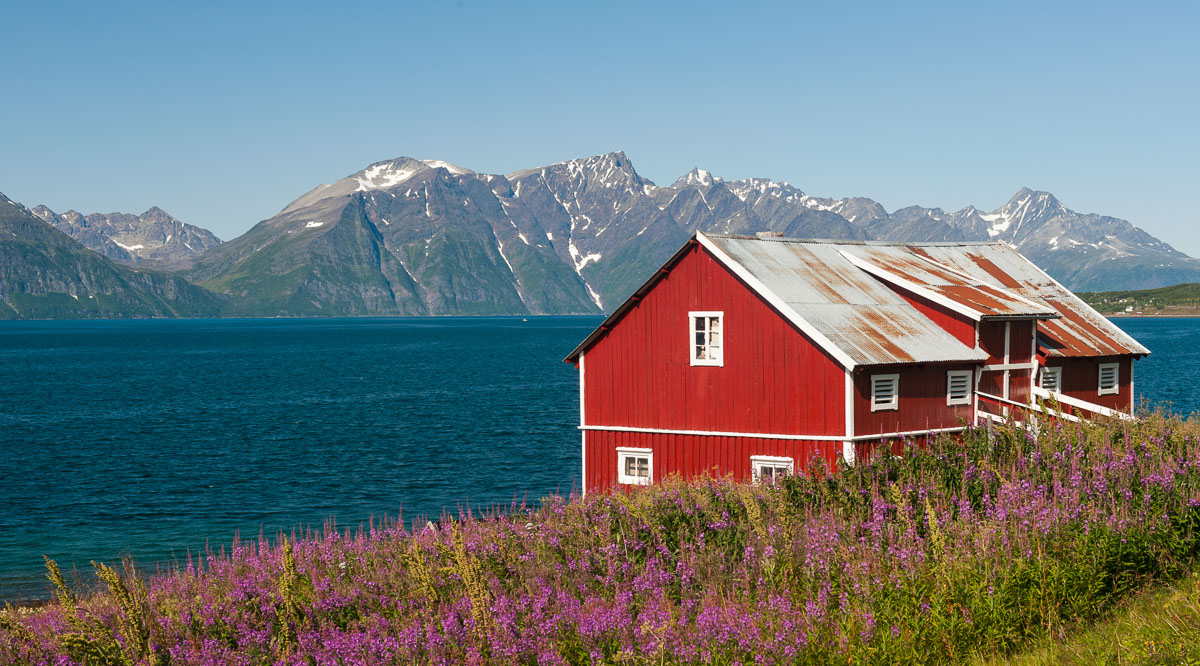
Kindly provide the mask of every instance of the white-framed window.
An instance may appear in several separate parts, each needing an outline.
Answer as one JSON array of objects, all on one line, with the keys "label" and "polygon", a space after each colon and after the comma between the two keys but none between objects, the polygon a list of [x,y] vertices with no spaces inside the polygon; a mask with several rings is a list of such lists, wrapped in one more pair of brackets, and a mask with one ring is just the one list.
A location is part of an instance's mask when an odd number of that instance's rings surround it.
[{"label": "white-framed window", "polygon": [[689,341],[691,365],[696,366],[723,366],[723,351],[724,347],[723,324],[723,312],[717,311],[694,311],[689,313]]},{"label": "white-framed window", "polygon": [[1042,367],[1040,370],[1040,387],[1048,391],[1061,392],[1062,385],[1061,381],[1062,367]]},{"label": "white-framed window", "polygon": [[653,475],[653,453],[651,449],[643,448],[617,447],[618,483],[628,485],[648,485],[652,483]]},{"label": "white-framed window", "polygon": [[899,374],[871,375],[871,411],[898,410],[898,392]]},{"label": "white-framed window", "polygon": [[970,370],[952,370],[947,372],[947,405],[951,406],[958,405],[970,405],[972,400],[971,393],[971,383],[973,372]]},{"label": "white-framed window", "polygon": [[1099,365],[1099,379],[1098,394],[1102,395],[1119,393],[1119,363],[1104,363]]},{"label": "white-framed window", "polygon": [[789,457],[767,456],[751,456],[752,479],[755,484],[764,480],[772,482],[795,474],[795,463],[793,458]]}]

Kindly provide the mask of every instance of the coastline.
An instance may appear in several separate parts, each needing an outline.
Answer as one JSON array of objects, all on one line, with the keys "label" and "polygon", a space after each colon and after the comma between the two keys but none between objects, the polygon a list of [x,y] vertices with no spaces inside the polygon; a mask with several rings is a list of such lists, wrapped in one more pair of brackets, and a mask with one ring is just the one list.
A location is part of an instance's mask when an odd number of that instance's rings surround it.
[{"label": "coastline", "polygon": [[1163,318],[1200,318],[1200,311],[1191,313],[1171,314],[1161,313],[1145,314],[1110,313],[1112,314],[1100,313],[1107,318],[1129,318],[1133,319],[1140,318],[1152,319]]}]

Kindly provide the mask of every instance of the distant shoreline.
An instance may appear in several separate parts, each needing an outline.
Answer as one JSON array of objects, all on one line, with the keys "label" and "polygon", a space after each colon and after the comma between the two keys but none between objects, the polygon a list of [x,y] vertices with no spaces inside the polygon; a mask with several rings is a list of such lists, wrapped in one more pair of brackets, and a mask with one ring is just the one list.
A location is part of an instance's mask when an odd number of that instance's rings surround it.
[{"label": "distant shoreline", "polygon": [[1148,314],[1109,313],[1111,314],[1100,313],[1107,318],[1200,318],[1200,311],[1180,314],[1168,314],[1164,313]]}]

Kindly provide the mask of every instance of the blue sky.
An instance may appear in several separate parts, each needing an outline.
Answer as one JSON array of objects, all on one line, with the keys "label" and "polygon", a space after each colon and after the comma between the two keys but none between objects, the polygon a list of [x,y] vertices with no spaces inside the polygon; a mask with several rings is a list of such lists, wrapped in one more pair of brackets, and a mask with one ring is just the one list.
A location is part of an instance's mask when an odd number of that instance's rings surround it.
[{"label": "blue sky", "polygon": [[414,3],[0,3],[0,146],[0,191],[30,207],[41,202],[56,210],[141,212],[153,205],[231,239],[312,187],[350,174],[372,162],[402,155],[442,159],[482,172],[502,172],[623,149],[642,175],[666,185],[695,165],[728,179],[756,176],[785,180],[816,196],[871,196],[890,210],[907,205],[996,208],[1022,186],[1051,191],[1073,210],[1122,216],[1188,253],[1200,256],[1200,214],[1193,197],[1200,182],[1200,5],[1192,3],[897,3],[766,4],[492,3],[464,1]]}]

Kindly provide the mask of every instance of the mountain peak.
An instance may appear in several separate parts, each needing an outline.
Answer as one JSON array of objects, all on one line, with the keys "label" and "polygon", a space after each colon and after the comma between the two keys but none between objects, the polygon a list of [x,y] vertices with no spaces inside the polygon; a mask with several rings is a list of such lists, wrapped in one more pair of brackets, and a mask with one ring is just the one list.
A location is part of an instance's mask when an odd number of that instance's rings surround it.
[{"label": "mountain peak", "polygon": [[1053,194],[1045,191],[1034,190],[1028,187],[1022,187],[1018,192],[1013,195],[1005,206],[1020,206],[1025,204],[1025,202],[1029,202],[1032,207],[1048,207],[1061,206],[1061,204]]},{"label": "mountain peak", "polygon": [[711,172],[695,167],[688,173],[676,180],[672,187],[677,188],[691,186],[696,186],[707,187],[720,182],[724,182],[721,178],[712,176]]},{"label": "mountain peak", "polygon": [[1034,190],[1024,186],[1003,206],[995,212],[1010,218],[1029,218],[1029,219],[1051,215],[1065,214],[1070,212],[1053,194],[1043,191]]},{"label": "mountain peak", "polygon": [[402,156],[394,159],[374,163],[348,178],[357,182],[358,186],[356,191],[364,191],[394,187],[421,172],[434,169],[443,169],[453,175],[462,175],[474,172],[441,160],[423,160]]}]

